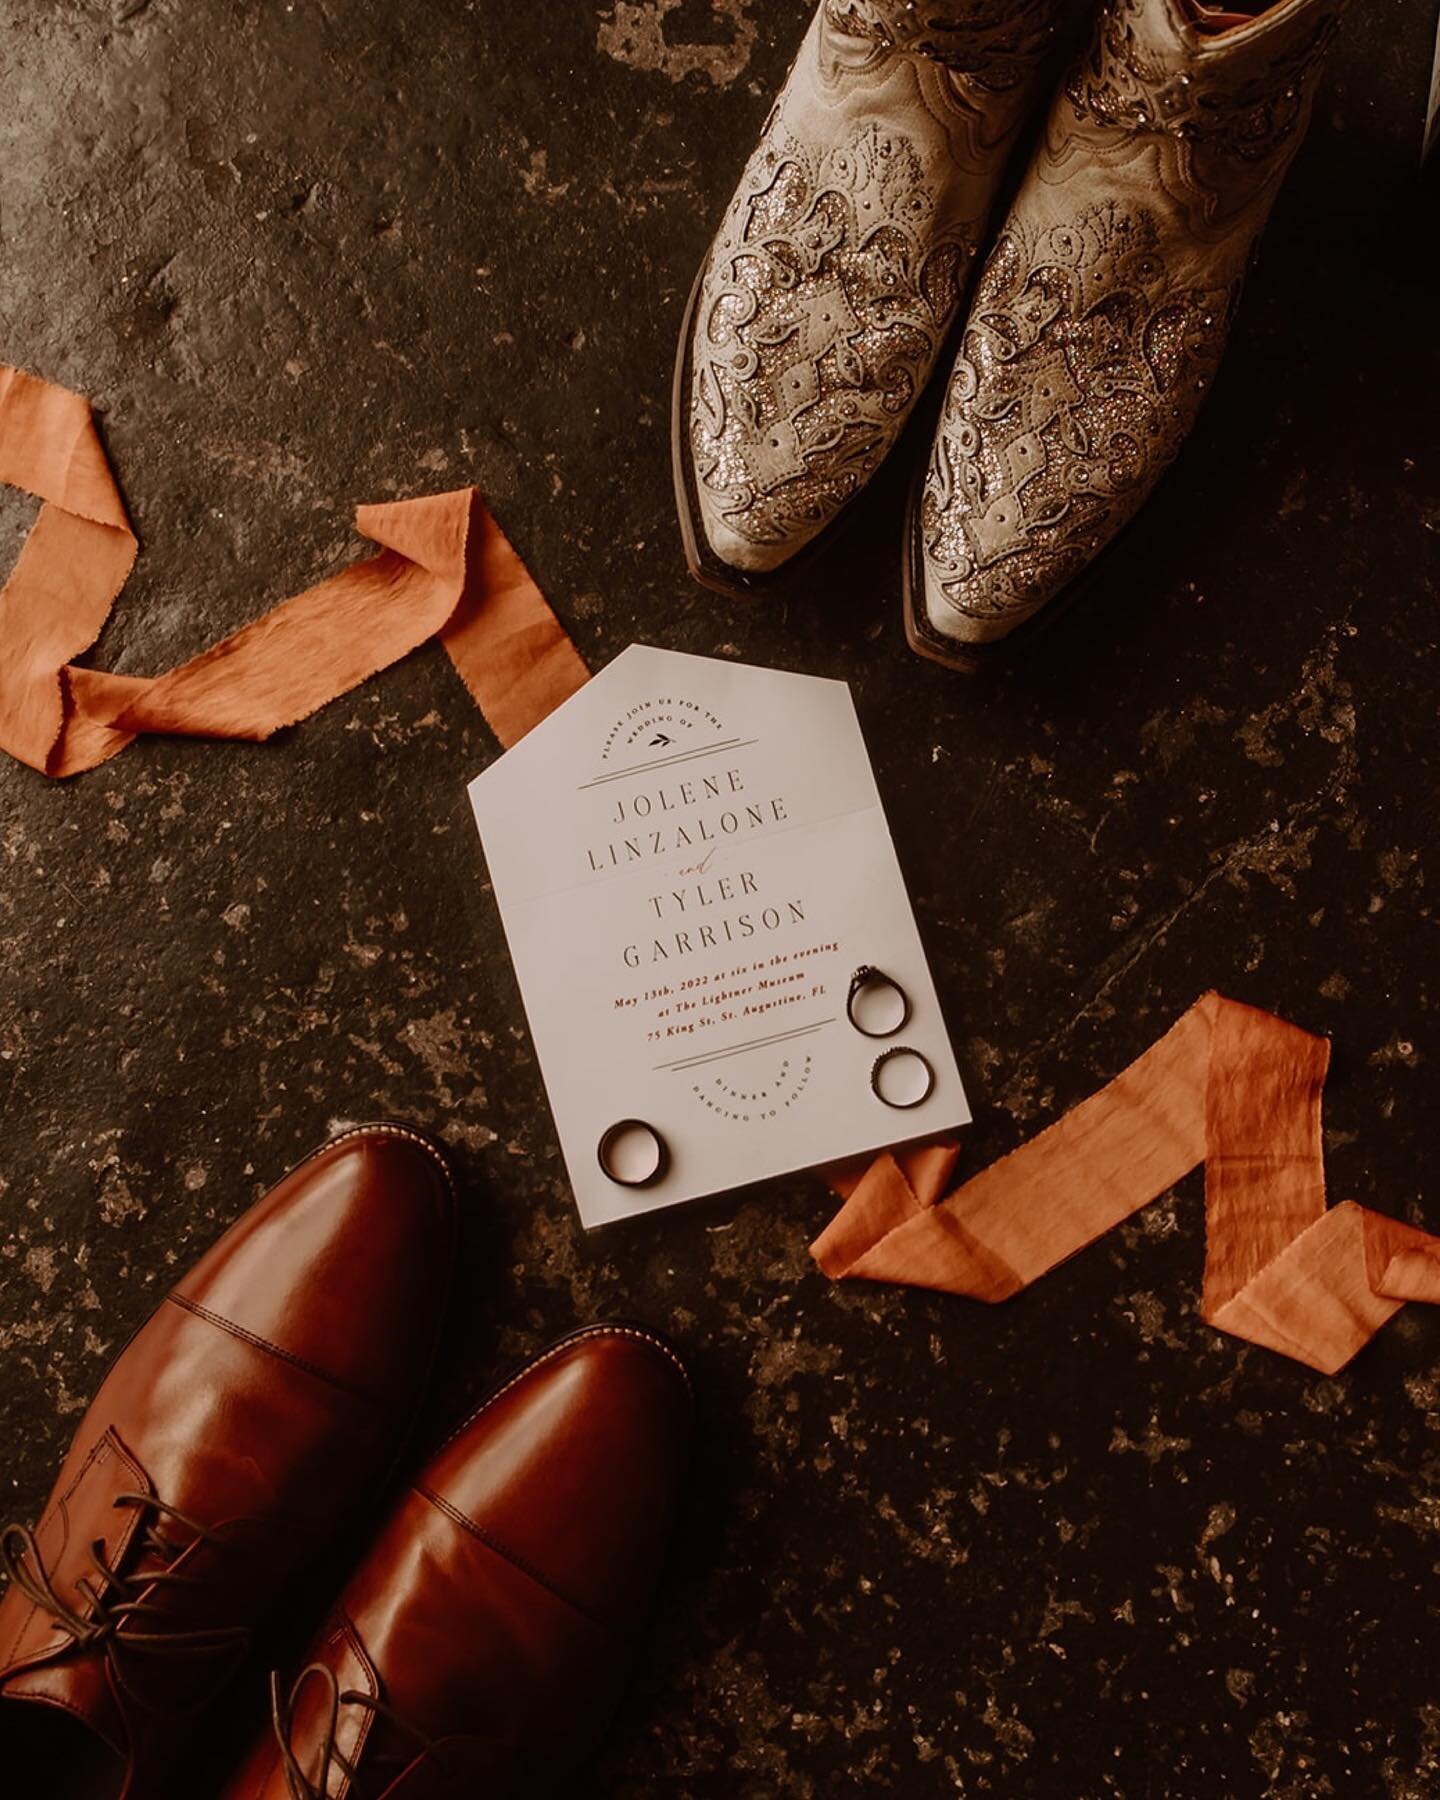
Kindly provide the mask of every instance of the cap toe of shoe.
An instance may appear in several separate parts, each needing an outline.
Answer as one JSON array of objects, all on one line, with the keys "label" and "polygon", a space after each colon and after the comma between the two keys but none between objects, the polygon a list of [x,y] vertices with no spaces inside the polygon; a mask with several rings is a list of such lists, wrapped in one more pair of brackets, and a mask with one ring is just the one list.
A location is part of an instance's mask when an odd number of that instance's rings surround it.
[{"label": "cap toe of shoe", "polygon": [[237,1221],[175,1288],[172,1299],[374,1398],[388,1398],[414,1389],[417,1359],[427,1359],[449,1278],[455,1230],[456,1193],[444,1154],[421,1134],[402,1126],[374,1125],[343,1133],[310,1156]]},{"label": "cap toe of shoe", "polygon": [[664,1554],[688,1451],[693,1409],[688,1379],[676,1354],[659,1337],[639,1327],[613,1323],[589,1328],[554,1346],[502,1387],[443,1447],[422,1479],[421,1488],[460,1514],[495,1548],[580,1610],[618,1632],[631,1631],[649,1607]]}]

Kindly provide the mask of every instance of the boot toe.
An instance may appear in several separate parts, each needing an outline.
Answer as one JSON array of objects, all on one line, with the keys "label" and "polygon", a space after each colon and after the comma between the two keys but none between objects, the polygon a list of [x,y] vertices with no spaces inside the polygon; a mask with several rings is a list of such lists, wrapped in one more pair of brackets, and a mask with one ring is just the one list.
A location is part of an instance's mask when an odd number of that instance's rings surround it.
[{"label": "boot toe", "polygon": [[732,524],[733,511],[702,490],[698,510],[699,522],[709,551],[721,564],[743,574],[770,574],[780,568],[808,542],[813,532],[804,536],[782,537],[769,541],[747,536]]},{"label": "boot toe", "polygon": [[961,648],[995,643],[1042,609],[1059,590],[1065,579],[1054,558],[1039,556],[1023,543],[989,563],[962,562],[958,571],[953,562],[941,565],[928,551],[924,554],[921,601],[925,624],[931,633]]}]

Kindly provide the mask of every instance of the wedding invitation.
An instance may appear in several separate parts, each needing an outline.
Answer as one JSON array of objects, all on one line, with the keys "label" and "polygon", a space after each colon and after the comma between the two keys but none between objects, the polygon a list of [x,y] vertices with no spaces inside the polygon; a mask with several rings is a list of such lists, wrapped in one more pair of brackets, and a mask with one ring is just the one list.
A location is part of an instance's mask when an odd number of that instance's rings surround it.
[{"label": "wedding invitation", "polygon": [[[634,644],[469,785],[472,804],[580,1215],[591,1226],[965,1124],[970,1115],[848,688],[845,683]],[[601,1146],[627,1140],[661,1147],[650,1184],[627,1186]]]}]

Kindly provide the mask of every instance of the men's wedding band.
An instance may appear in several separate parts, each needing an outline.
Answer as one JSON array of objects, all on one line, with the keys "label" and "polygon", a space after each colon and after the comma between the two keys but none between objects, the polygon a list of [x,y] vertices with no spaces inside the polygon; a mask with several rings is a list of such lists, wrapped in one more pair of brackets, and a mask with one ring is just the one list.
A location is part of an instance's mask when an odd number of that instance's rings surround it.
[{"label": "men's wedding band", "polygon": [[[883,1052],[872,1065],[870,1083],[873,1092],[882,1103],[895,1109],[904,1110],[919,1106],[930,1096],[935,1086],[935,1071],[927,1058],[920,1051],[904,1046],[897,1046]],[[910,1086],[904,1085],[908,1074]]]},{"label": "men's wedding band", "polygon": [[597,1148],[597,1157],[602,1173],[618,1185],[640,1188],[652,1185],[662,1179],[669,1166],[669,1148],[659,1131],[646,1121],[631,1118],[618,1121],[607,1128],[600,1138]]},{"label": "men's wedding band", "polygon": [[[911,1011],[909,997],[899,983],[879,969],[869,965],[861,965],[851,977],[846,1004],[847,1017],[856,1030],[870,1038],[888,1038],[900,1031],[909,1020]],[[871,1001],[888,1001],[888,1013],[877,1029],[876,1022],[863,1023],[856,1006],[868,995]]]}]

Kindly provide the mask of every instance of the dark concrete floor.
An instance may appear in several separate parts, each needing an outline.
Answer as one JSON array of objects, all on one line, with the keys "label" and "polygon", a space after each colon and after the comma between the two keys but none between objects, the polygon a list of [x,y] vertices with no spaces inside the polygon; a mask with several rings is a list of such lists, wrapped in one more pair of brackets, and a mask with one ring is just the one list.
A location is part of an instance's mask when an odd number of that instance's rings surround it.
[{"label": "dark concrete floor", "polygon": [[[898,617],[898,475],[873,498],[864,528],[791,599],[743,610],[690,586],[677,547],[666,462],[669,358],[685,290],[802,24],[802,0],[382,4],[380,0],[2,0],[0,356],[93,395],[145,549],[97,657],[117,670],[158,671],[354,553],[353,503],[478,482],[595,664],[637,638],[850,678],[973,1095],[967,1166],[978,1167],[1121,1066],[1211,984],[1335,1037],[1327,1122],[1333,1192],[1440,1229],[1436,930],[1437,206],[1415,175],[1434,3],[1360,0],[1343,33],[1311,142],[1282,201],[1216,396],[1176,474],[1104,566],[1092,599],[1007,678],[980,686],[912,658]],[[1440,1705],[1433,1678],[1440,1544],[1440,1317],[1411,1308],[1337,1380],[1215,1335],[1193,1313],[1203,1245],[1198,1177],[1005,1309],[822,1280],[804,1250],[830,1206],[809,1178],[589,1237],[578,1228],[463,790],[496,748],[440,652],[429,648],[267,747],[152,741],[65,787],[0,766],[0,1174],[8,1505],[29,1517],[108,1358],[184,1263],[333,1122],[383,1114],[437,1128],[455,1148],[472,1195],[461,1306],[438,1421],[510,1359],[578,1321],[622,1311],[669,1329],[695,1364],[706,1418],[700,1470],[653,1652],[591,1793],[606,1796],[1428,1796],[1440,1791]],[[29,514],[7,497],[5,559]]]}]

